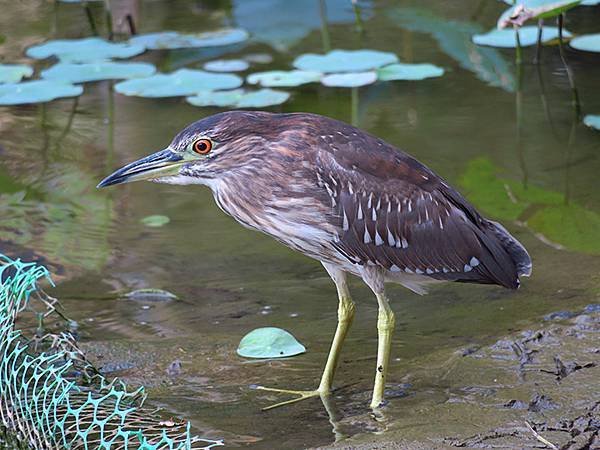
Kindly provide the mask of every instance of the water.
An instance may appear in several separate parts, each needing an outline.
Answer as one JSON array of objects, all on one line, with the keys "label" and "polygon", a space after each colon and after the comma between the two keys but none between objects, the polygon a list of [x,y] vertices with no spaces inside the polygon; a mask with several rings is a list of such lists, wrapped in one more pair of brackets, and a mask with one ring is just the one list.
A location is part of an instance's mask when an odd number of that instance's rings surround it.
[{"label": "water", "polygon": [[[366,408],[371,389],[376,341],[376,303],[366,287],[354,279],[351,286],[358,305],[355,325],[347,341],[336,380],[343,389],[325,406],[315,399],[264,414],[259,409],[279,398],[248,389],[253,384],[303,389],[316,387],[335,325],[336,291],[319,264],[287,249],[264,236],[241,227],[216,207],[206,188],[139,183],[98,191],[94,185],[120,165],[165,147],[176,132],[185,125],[220,110],[194,108],[180,99],[150,100],[115,95],[109,82],[87,84],[80,100],[62,100],[43,105],[0,109],[0,242],[7,255],[42,261],[54,271],[58,285],[55,292],[71,316],[80,323],[82,342],[106,369],[149,387],[154,404],[191,421],[202,433],[254,448],[293,448],[331,444],[336,437],[379,432],[384,426],[426,436],[425,419],[405,413],[444,399],[445,382],[424,386],[402,384],[427,356],[490,342],[511,331],[535,327],[549,311],[578,309],[598,298],[600,193],[596,188],[600,164],[600,134],[573,122],[570,88],[556,47],[545,47],[541,69],[529,64],[534,50],[525,51],[520,87],[511,50],[478,49],[468,44],[468,34],[491,28],[504,6],[498,2],[415,2],[401,8],[390,2],[363,2],[364,35],[357,31],[349,1],[326,1],[327,26],[323,28],[319,2],[304,0],[298,13],[275,1],[268,2],[269,18],[257,2],[174,1],[137,5],[139,31],[169,30],[193,31],[227,25],[246,26],[256,39],[226,50],[155,52],[140,56],[166,71],[183,66],[198,67],[218,53],[231,57],[268,52],[275,60],[256,69],[286,69],[297,54],[333,48],[371,48],[395,52],[405,62],[431,62],[447,69],[443,78],[414,82],[388,82],[361,88],[353,118],[351,91],[310,85],[294,89],[291,101],[271,111],[311,111],[350,122],[408,151],[464,192],[486,214],[502,221],[529,250],[534,260],[534,274],[517,293],[494,287],[447,285],[422,298],[394,285],[389,289],[397,317],[386,424],[371,419]],[[90,34],[83,10],[75,5],[12,2],[2,7],[0,33],[8,38],[0,48],[0,58],[8,62],[21,60],[24,47],[47,37],[82,37]],[[245,333],[260,326],[278,326],[289,330],[309,349],[305,356],[269,362],[245,361],[235,355],[236,345]],[[599,58],[568,51],[585,113],[600,113]],[[147,303],[120,298],[117,293],[150,287],[170,290],[181,298],[177,301]],[[600,13],[597,9],[580,8],[568,16],[568,29],[592,33]],[[151,214],[167,215],[172,221],[162,228],[146,228],[139,220]],[[181,362],[181,374],[169,375],[166,370],[175,359]],[[101,10],[94,6],[93,10],[102,28]],[[480,177],[482,168],[491,171],[488,179]]]}]

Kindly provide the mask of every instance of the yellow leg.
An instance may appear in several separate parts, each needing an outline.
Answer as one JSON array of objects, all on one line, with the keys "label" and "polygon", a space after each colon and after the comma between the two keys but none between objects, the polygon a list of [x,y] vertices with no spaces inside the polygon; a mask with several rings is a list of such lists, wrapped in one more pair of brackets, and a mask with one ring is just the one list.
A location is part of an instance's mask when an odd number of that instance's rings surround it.
[{"label": "yellow leg", "polygon": [[295,395],[299,397],[293,399],[275,404],[262,409],[267,410],[297,402],[312,397],[327,395],[330,393],[334,376],[338,363],[343,343],[354,317],[355,306],[347,287],[345,274],[329,265],[323,264],[336,284],[339,299],[338,312],[338,322],[336,330],[319,386],[316,390],[307,391],[270,388],[259,386],[256,389],[267,391]]},{"label": "yellow leg", "polygon": [[376,295],[379,307],[377,327],[378,329],[378,343],[377,362],[373,394],[371,404],[371,408],[377,408],[382,405],[388,369],[391,346],[391,341],[395,323],[395,317],[393,312],[389,305],[388,300],[383,292]]}]

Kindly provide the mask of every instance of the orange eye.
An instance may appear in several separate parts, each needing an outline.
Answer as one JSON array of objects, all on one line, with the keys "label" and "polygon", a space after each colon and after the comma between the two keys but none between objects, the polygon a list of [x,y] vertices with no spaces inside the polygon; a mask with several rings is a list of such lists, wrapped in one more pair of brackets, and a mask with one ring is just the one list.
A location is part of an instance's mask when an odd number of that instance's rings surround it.
[{"label": "orange eye", "polygon": [[197,153],[201,155],[205,155],[209,153],[211,151],[212,147],[212,142],[208,139],[200,139],[196,141],[195,141],[193,145],[193,150]]}]

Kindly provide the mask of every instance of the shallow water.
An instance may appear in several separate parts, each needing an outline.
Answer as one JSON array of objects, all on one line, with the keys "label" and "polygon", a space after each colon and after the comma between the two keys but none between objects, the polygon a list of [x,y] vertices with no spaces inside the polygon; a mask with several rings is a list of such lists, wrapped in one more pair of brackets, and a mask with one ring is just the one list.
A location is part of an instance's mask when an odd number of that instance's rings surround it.
[{"label": "shallow water", "polygon": [[[331,444],[339,436],[381,432],[380,422],[366,420],[376,346],[376,301],[363,284],[351,282],[358,312],[336,379],[343,388],[326,409],[317,399],[263,414],[260,409],[279,398],[248,389],[253,383],[295,389],[316,387],[336,323],[336,289],[318,263],[290,251],[266,237],[243,228],[219,211],[206,188],[140,183],[97,191],[96,182],[122,164],[166,146],[180,127],[221,110],[191,107],[181,99],[141,99],[114,94],[110,82],[86,84],[84,96],[37,106],[0,108],[0,249],[9,256],[40,260],[51,268],[58,283],[55,292],[71,316],[80,323],[81,339],[107,371],[150,386],[154,404],[191,421],[200,432],[256,448],[294,448]],[[349,1],[327,1],[325,28],[318,1],[303,1],[301,12],[271,0],[266,12],[256,1],[141,2],[137,27],[143,32],[170,29],[185,31],[208,30],[230,24],[247,28],[255,37],[247,43],[214,51],[150,52],[135,59],[151,61],[165,72],[182,66],[199,67],[219,53],[228,57],[267,52],[275,59],[257,70],[286,69],[297,54],[335,48],[371,48],[395,52],[404,62],[430,62],[446,68],[444,77],[416,82],[388,82],[360,88],[354,118],[350,90],[326,88],[316,84],[295,88],[290,102],[268,110],[316,112],[350,122],[408,151],[456,186],[487,215],[502,222],[529,249],[534,261],[534,274],[517,293],[494,287],[444,285],[423,298],[394,285],[389,288],[397,316],[386,421],[401,422],[403,407],[420,408],[413,386],[402,383],[421,358],[431,353],[487,343],[511,331],[535,327],[549,311],[578,309],[597,300],[600,266],[600,193],[596,184],[600,166],[600,134],[573,121],[570,88],[556,47],[545,47],[540,68],[530,64],[534,49],[526,49],[521,76],[515,71],[513,52],[471,46],[469,34],[491,28],[504,5],[492,1],[418,2],[363,2],[364,34],[357,31]],[[10,2],[0,16],[0,33],[8,38],[0,47],[0,58],[7,62],[22,60],[24,47],[47,37],[82,37],[90,34],[83,10],[74,4],[56,7],[50,2]],[[242,360],[234,352],[244,333],[261,326],[279,326],[292,332],[309,349],[303,356],[272,362]],[[567,51],[585,113],[600,113],[600,57]],[[179,295],[179,301],[145,303],[118,297],[120,293],[147,287],[166,289]],[[579,8],[568,16],[567,29],[591,33],[600,18],[600,9]],[[139,220],[153,213],[169,216],[172,221],[162,228],[146,228]],[[432,394],[425,401],[438,401],[440,386],[418,387]],[[340,429],[331,425],[340,417],[358,417]],[[182,369],[171,375],[166,370],[177,359]],[[402,426],[417,430],[428,421],[407,423]]]}]

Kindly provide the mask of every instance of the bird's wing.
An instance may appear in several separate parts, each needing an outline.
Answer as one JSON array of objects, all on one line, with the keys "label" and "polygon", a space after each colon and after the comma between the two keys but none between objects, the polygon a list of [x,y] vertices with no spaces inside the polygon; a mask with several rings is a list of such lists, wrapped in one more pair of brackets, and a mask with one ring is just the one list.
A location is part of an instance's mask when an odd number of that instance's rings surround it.
[{"label": "bird's wing", "polygon": [[492,230],[492,223],[481,217],[465,199],[431,171],[413,158],[372,137],[373,144],[383,148],[367,152],[354,146],[327,148],[319,152],[317,159],[317,180],[329,197],[333,208],[332,218],[340,231],[335,244],[337,249],[351,261],[360,264],[374,264],[395,272],[415,273],[442,280],[498,284],[512,288],[518,287],[518,277],[514,261]]}]

